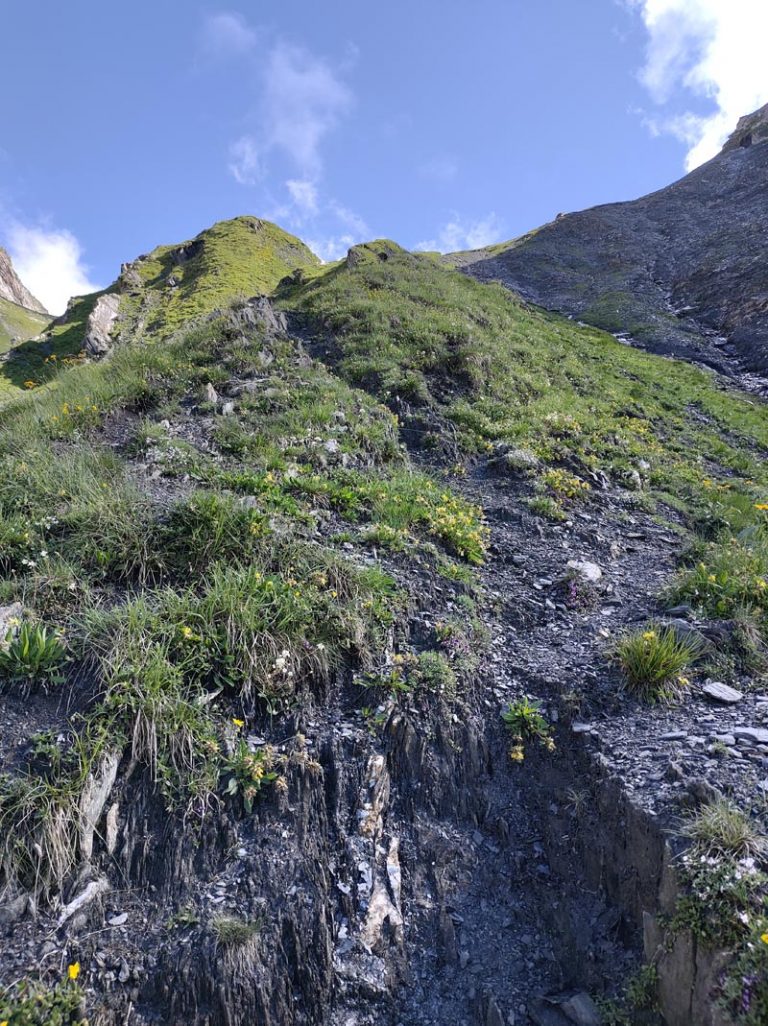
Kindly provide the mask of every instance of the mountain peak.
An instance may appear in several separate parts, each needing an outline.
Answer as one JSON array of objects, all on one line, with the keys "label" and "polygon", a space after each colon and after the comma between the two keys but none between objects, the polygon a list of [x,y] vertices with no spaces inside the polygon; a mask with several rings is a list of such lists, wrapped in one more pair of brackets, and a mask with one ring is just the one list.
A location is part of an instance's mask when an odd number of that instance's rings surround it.
[{"label": "mountain peak", "polygon": [[734,131],[730,136],[723,147],[722,152],[726,152],[740,148],[747,148],[757,143],[768,141],[768,103],[757,110],[740,118]]},{"label": "mountain peak", "polygon": [[31,293],[20,280],[13,266],[10,256],[4,248],[0,247],[0,297],[28,310],[47,315],[47,310]]}]

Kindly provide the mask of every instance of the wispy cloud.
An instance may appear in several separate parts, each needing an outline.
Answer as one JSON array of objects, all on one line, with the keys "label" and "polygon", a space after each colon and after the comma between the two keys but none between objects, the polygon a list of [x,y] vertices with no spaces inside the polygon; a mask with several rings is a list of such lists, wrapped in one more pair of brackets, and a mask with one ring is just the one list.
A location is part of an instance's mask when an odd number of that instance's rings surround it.
[{"label": "wispy cloud", "polygon": [[[676,106],[676,110],[645,117],[651,131],[671,133],[688,145],[686,167],[690,170],[715,155],[741,116],[768,102],[768,77],[765,72],[765,41],[768,36],[768,3],[764,0],[627,0],[628,5],[639,12],[648,34],[646,61],[640,77],[655,103],[664,108]],[[686,103],[693,99],[711,101],[714,108],[710,114],[701,115],[686,108]]]},{"label": "wispy cloud", "polygon": [[19,277],[29,290],[40,300],[50,313],[59,314],[64,312],[69,298],[97,291],[101,287],[91,280],[89,267],[84,263],[82,248],[76,237],[67,230],[51,230],[44,227],[27,225],[12,221],[6,228],[6,244]]},{"label": "wispy cloud", "polygon": [[316,177],[322,169],[320,146],[323,140],[352,105],[352,94],[333,68],[325,61],[304,48],[279,42],[269,54],[265,74],[263,106],[263,130],[267,148],[281,150],[291,158],[305,177]]},{"label": "wispy cloud", "polygon": [[327,205],[327,210],[334,220],[344,227],[340,232],[314,238],[307,243],[312,250],[325,262],[333,261],[343,257],[350,247],[361,242],[371,240],[371,231],[365,220],[346,207],[334,200]]},{"label": "wispy cloud", "polygon": [[261,176],[252,172],[257,165],[264,174],[271,158],[278,157],[289,162],[295,170],[293,180],[317,181],[323,169],[321,147],[324,140],[351,108],[353,101],[352,93],[341,77],[341,68],[335,68],[325,59],[314,54],[304,47],[280,41],[265,50],[256,47],[256,35],[245,23],[231,15],[219,15],[207,23],[206,38],[208,47],[214,46],[222,57],[228,50],[249,54],[249,70],[253,72],[257,83],[246,118],[254,126],[234,142],[232,148],[235,158],[230,161],[230,171],[240,184],[251,184]]},{"label": "wispy cloud", "polygon": [[257,184],[263,176],[263,170],[259,152],[256,142],[249,136],[242,136],[230,145],[228,169],[239,185],[249,186]]},{"label": "wispy cloud", "polygon": [[279,40],[268,45],[263,32],[258,34],[238,15],[222,13],[206,20],[204,36],[206,53],[225,58],[232,54],[246,57],[243,64],[246,104],[243,117],[247,130],[229,145],[228,171],[240,186],[258,187],[269,218],[313,236],[311,247],[325,260],[337,259],[353,244],[371,236],[365,220],[346,205],[326,196],[322,187],[324,168],[323,145],[354,105],[354,97],[345,79],[355,66],[359,54],[354,44],[348,44],[335,63],[298,44]]},{"label": "wispy cloud", "polygon": [[223,11],[207,17],[204,22],[202,40],[203,50],[210,55],[216,57],[248,54],[253,50],[257,42],[258,36],[239,13]]},{"label": "wispy cloud", "polygon": [[331,262],[342,258],[351,247],[363,240],[347,233],[339,235],[307,240],[308,247],[324,262]]},{"label": "wispy cloud", "polygon": [[456,214],[440,229],[436,237],[416,244],[413,249],[424,251],[452,252],[469,249],[479,249],[499,241],[503,238],[503,227],[495,213],[490,213],[483,218],[467,221]]},{"label": "wispy cloud", "polygon": [[288,179],[285,184],[290,197],[293,204],[301,216],[311,217],[318,213],[318,190],[316,185],[312,180]]}]

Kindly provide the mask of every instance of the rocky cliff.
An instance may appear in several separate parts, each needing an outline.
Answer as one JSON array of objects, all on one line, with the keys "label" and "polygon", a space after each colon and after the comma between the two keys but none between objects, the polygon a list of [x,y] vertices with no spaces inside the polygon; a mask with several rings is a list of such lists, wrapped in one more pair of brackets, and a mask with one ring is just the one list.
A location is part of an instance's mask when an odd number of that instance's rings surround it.
[{"label": "rocky cliff", "polygon": [[718,156],[672,185],[640,199],[566,214],[521,239],[486,250],[456,255],[455,262],[481,280],[498,280],[536,304],[565,313],[613,332],[624,333],[656,352],[680,355],[727,371],[739,367],[764,371],[768,366],[768,203],[768,106],[740,120],[738,127]]},{"label": "rocky cliff", "polygon": [[48,314],[43,306],[29,291],[20,280],[14,269],[9,254],[0,246],[0,298],[13,303],[27,310],[44,315]]}]

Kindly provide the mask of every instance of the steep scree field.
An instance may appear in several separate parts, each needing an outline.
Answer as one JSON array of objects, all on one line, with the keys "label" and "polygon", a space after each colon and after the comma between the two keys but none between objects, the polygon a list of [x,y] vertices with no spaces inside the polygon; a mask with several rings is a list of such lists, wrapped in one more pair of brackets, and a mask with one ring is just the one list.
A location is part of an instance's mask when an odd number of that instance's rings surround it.
[{"label": "steep scree field", "polygon": [[[353,248],[344,262],[324,269],[278,228],[245,217],[132,264],[107,357],[90,362],[73,333],[88,317],[71,313],[67,368],[50,358],[36,384],[4,405],[0,453],[0,683],[0,931],[5,932],[0,1019],[13,1024],[262,1024],[659,1023],[659,1008],[671,1026],[764,1023],[768,996],[765,849],[765,653],[768,600],[768,423],[762,403],[743,397],[709,372],[625,347],[609,336],[533,309],[498,285],[485,285],[385,240]],[[237,240],[278,240],[243,267],[228,247]]]},{"label": "steep scree field", "polygon": [[632,202],[615,203],[565,215],[517,240],[473,252],[453,255],[450,260],[481,280],[498,280],[532,301],[614,332],[623,332],[654,351],[684,357],[730,372],[741,367],[763,371],[768,365],[768,345],[765,241],[768,215],[764,198],[768,181],[768,105],[742,121],[723,152],[676,183]]}]

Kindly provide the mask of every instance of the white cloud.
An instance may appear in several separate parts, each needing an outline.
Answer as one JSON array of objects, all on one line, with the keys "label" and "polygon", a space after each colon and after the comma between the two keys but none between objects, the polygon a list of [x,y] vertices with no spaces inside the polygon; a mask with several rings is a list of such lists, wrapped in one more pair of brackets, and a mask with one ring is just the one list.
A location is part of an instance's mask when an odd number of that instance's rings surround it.
[{"label": "white cloud", "polygon": [[203,30],[203,46],[206,51],[213,56],[218,57],[247,54],[254,48],[257,40],[257,35],[240,14],[233,12],[220,12],[205,18]]},{"label": "white cloud", "polygon": [[240,184],[251,185],[263,177],[265,158],[276,152],[289,159],[304,182],[315,183],[322,171],[321,143],[352,105],[352,94],[329,63],[302,47],[280,42],[259,59],[261,90],[254,113],[257,128],[238,139],[231,148],[230,172]]},{"label": "white cloud", "polygon": [[230,172],[238,183],[242,185],[255,185],[263,176],[263,171],[259,149],[255,141],[249,136],[242,136],[231,145],[229,153],[230,159],[229,168]]},{"label": "white cloud", "polygon": [[89,269],[83,262],[81,246],[73,234],[65,230],[50,230],[13,223],[7,229],[7,246],[19,277],[29,290],[40,300],[50,313],[59,315],[64,312],[69,298],[97,291],[102,287],[90,280]]},{"label": "white cloud", "polygon": [[358,215],[346,207],[334,200],[329,203],[326,209],[332,215],[342,224],[345,230],[322,238],[317,238],[307,243],[310,249],[318,255],[323,261],[328,262],[337,260],[344,256],[350,247],[364,241],[369,241],[371,237],[371,232],[366,222]]},{"label": "white cloud", "polygon": [[294,180],[287,180],[285,184],[294,205],[301,216],[315,216],[318,212],[318,193],[316,184],[309,180]]},{"label": "white cloud", "polygon": [[352,99],[350,91],[327,62],[301,47],[278,42],[269,54],[264,81],[263,118],[267,147],[280,149],[291,158],[305,177],[316,177],[321,169],[320,145],[323,139],[337,124],[340,118],[351,107]]},{"label": "white cloud", "polygon": [[630,6],[639,10],[648,34],[647,55],[641,79],[656,103],[663,105],[673,100],[680,90],[691,98],[710,100],[716,109],[709,115],[700,115],[685,109],[664,117],[647,119],[652,130],[670,132],[689,146],[685,167],[692,169],[715,155],[742,115],[749,113],[768,101],[768,77],[765,70],[765,41],[768,36],[768,3],[764,0],[628,0]]},{"label": "white cloud", "polygon": [[485,217],[468,223],[456,215],[440,229],[437,237],[417,244],[414,249],[424,251],[452,252],[469,249],[479,249],[502,240],[502,226],[493,212]]},{"label": "white cloud", "polygon": [[342,258],[351,247],[362,240],[350,234],[343,234],[336,236],[330,236],[323,239],[308,240],[306,245],[324,262],[331,262]]},{"label": "white cloud", "polygon": [[329,209],[344,226],[356,237],[356,241],[362,241],[369,240],[371,235],[370,229],[364,219],[345,206],[334,200],[329,205]]}]

